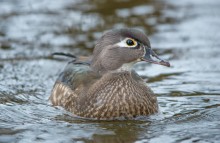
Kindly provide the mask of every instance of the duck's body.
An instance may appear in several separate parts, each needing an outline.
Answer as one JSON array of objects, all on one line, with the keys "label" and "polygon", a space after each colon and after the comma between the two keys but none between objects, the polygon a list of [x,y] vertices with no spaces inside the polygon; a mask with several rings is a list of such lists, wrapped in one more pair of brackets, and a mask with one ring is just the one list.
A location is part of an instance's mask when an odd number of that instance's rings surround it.
[{"label": "duck's body", "polygon": [[71,62],[67,66],[63,73],[61,73],[55,85],[51,95],[50,99],[54,105],[63,107],[67,110],[78,116],[89,118],[102,119],[113,119],[121,117],[126,118],[132,118],[138,116],[145,115],[149,115],[158,112],[158,106],[156,97],[152,91],[134,71],[129,71],[111,72],[101,75],[95,72],[91,69],[89,65],[80,63],[80,64]]},{"label": "duck's body", "polygon": [[[149,115],[158,112],[158,107],[157,100],[155,95],[152,91],[135,71],[130,68],[127,68],[127,63],[132,63],[136,58],[132,58],[128,60],[130,62],[125,62],[126,59],[120,57],[108,58],[107,64],[103,56],[112,57],[111,52],[116,49],[115,47],[108,49],[108,47],[104,49],[100,49],[104,46],[99,45],[100,47],[96,48],[92,59],[85,62],[70,62],[62,73],[61,73],[54,86],[50,99],[53,105],[60,106],[71,112],[75,115],[82,117],[89,118],[104,120],[122,118],[120,117],[132,119],[133,117]],[[143,50],[143,53],[139,53],[137,56],[147,54],[146,50]],[[125,61],[120,61],[122,59]],[[121,62],[118,66],[117,64]],[[121,52],[117,51],[116,53]]]}]

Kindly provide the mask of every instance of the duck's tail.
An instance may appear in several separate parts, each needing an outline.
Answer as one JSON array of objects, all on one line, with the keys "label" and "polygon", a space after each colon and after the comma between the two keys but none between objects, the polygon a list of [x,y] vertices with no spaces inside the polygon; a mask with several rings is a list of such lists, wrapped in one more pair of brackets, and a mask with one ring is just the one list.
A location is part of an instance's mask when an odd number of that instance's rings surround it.
[{"label": "duck's tail", "polygon": [[59,52],[56,52],[51,54],[53,56],[63,56],[71,58],[73,58],[72,62],[84,62],[89,63],[91,58],[92,57],[84,56],[76,56],[72,54],[68,53]]},{"label": "duck's tail", "polygon": [[72,58],[76,59],[77,57],[75,55],[68,53],[57,52],[50,54],[53,56],[59,55],[57,56],[63,56]]}]

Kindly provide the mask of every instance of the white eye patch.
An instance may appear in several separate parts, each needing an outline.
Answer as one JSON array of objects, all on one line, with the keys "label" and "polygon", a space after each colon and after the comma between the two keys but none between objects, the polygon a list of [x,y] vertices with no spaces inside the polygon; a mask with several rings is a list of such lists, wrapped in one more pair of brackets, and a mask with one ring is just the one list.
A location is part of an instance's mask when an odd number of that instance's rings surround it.
[{"label": "white eye patch", "polygon": [[131,38],[125,38],[125,39],[116,44],[117,45],[120,47],[125,47],[130,48],[138,46],[137,45],[137,41]]}]

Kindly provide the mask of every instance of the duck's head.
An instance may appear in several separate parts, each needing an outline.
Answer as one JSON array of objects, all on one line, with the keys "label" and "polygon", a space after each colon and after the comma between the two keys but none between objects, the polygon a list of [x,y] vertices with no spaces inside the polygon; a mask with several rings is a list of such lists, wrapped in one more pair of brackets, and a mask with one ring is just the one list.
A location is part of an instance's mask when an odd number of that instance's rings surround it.
[{"label": "duck's head", "polygon": [[123,69],[124,70],[130,70],[130,69],[134,63],[142,61],[161,65],[169,67],[170,66],[169,62],[163,60],[159,58],[155,52],[151,49],[150,42],[146,35],[142,32],[140,30],[128,28],[123,28],[125,29],[117,29],[108,31],[105,33],[103,35],[98,41],[93,52],[93,56],[91,65],[93,69],[97,71],[102,73],[110,71],[114,71]]}]

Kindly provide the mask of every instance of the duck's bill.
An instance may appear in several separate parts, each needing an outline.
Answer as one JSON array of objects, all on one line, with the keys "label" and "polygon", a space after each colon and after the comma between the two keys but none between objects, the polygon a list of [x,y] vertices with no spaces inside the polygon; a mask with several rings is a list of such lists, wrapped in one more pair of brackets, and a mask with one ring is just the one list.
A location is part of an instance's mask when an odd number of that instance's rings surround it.
[{"label": "duck's bill", "polygon": [[146,53],[145,53],[144,57],[141,58],[142,61],[149,62],[150,63],[157,64],[165,66],[170,67],[170,63],[167,61],[163,60],[160,58],[158,56],[151,48],[144,48],[146,49]]}]

